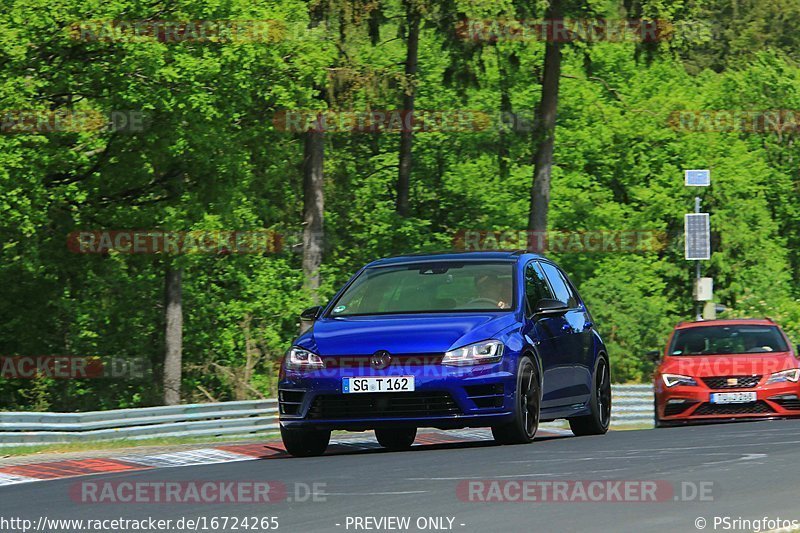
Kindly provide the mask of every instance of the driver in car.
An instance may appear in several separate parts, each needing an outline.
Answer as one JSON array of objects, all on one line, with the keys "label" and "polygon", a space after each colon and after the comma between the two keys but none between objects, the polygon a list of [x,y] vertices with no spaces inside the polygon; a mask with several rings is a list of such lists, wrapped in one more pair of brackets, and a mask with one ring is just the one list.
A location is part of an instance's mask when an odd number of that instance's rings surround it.
[{"label": "driver in car", "polygon": [[511,309],[510,297],[511,293],[507,284],[495,274],[484,274],[477,278],[476,285],[478,296],[474,301],[485,300],[490,301],[500,309]]}]

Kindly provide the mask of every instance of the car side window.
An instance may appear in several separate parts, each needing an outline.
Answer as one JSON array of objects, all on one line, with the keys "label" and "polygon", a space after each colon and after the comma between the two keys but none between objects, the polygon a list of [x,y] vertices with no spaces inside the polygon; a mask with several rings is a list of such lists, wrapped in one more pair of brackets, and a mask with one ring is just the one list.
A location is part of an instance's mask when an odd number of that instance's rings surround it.
[{"label": "car side window", "polygon": [[581,306],[581,300],[575,287],[569,280],[564,272],[559,269],[558,268],[558,272],[565,285],[566,285],[570,295],[570,299],[568,302],[569,308],[575,308]]},{"label": "car side window", "polygon": [[531,262],[526,266],[525,273],[525,292],[529,311],[533,310],[538,302],[542,299],[548,298],[553,299],[553,294],[546,280],[540,265],[536,262]]},{"label": "car side window", "polygon": [[551,286],[555,295],[555,299],[565,303],[570,308],[574,308],[578,306],[578,300],[569,286],[564,276],[559,269],[552,265],[545,262],[542,267]]}]

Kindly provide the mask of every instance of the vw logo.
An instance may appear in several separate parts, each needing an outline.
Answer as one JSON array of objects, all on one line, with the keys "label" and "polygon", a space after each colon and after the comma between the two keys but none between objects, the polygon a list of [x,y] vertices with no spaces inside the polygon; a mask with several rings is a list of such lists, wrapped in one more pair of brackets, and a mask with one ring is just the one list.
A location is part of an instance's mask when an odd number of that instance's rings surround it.
[{"label": "vw logo", "polygon": [[390,353],[384,350],[375,352],[371,357],[370,362],[371,366],[375,369],[380,370],[387,368],[390,364],[392,359]]}]

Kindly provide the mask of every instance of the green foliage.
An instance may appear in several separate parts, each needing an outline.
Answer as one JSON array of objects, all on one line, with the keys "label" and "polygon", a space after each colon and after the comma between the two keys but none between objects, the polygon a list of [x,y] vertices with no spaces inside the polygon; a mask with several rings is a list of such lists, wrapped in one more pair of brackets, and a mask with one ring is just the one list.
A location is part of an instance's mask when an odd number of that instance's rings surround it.
[{"label": "green foliage", "polygon": [[[423,18],[417,78],[404,79],[403,3],[399,0],[344,2],[180,0],[159,13],[132,1],[9,1],[0,16],[0,110],[146,111],[146,128],[135,132],[88,131],[0,134],[0,285],[0,355],[72,354],[129,357],[149,363],[154,374],[143,380],[35,380],[0,382],[0,408],[85,410],[158,404],[164,329],[164,274],[169,264],[184,268],[184,396],[187,400],[230,399],[274,394],[278,362],[297,331],[299,312],[313,301],[303,289],[300,253],[183,256],[122,254],[80,255],[66,249],[66,234],[80,229],[273,230],[292,235],[302,231],[302,135],[279,131],[271,118],[286,109],[396,109],[410,83],[417,88],[417,109],[482,111],[496,117],[505,102],[529,124],[539,100],[543,42],[523,41],[474,42],[457,38],[454,27],[463,18],[542,17],[547,3],[469,1],[418,2]],[[713,259],[704,266],[730,316],[773,316],[800,342],[800,216],[797,130],[748,132],[683,131],[669,125],[674,112],[689,110],[771,110],[800,108],[800,70],[794,60],[799,46],[791,30],[798,7],[782,1],[738,2],[735,14],[729,1],[638,1],[619,4],[602,1],[565,3],[569,17],[652,17],[683,23],[717,17],[712,38],[695,42],[680,38],[654,46],[630,43],[565,44],[550,215],[552,230],[655,230],[670,237],[663,250],[646,254],[561,254],[555,257],[579,286],[609,347],[615,381],[648,380],[651,369],[642,354],[662,346],[673,324],[694,314],[690,288],[694,267],[683,259],[682,223],[699,191],[716,235]],[[522,229],[527,225],[533,151],[531,131],[500,131],[495,125],[477,132],[421,132],[414,137],[410,217],[395,214],[398,134],[329,133],[325,142],[326,246],[320,295],[328,299],[356,268],[378,256],[451,249],[456,231],[467,229]],[[268,42],[81,42],[70,37],[69,26],[78,20],[145,19],[270,19],[286,28],[286,37]],[[683,168],[712,168],[713,187],[703,191],[687,190],[682,181]]]},{"label": "green foliage", "polygon": [[600,262],[594,276],[581,285],[582,294],[600,327],[611,358],[612,378],[621,382],[646,380],[652,371],[652,365],[643,357],[647,351],[661,348],[670,330],[680,318],[676,303],[672,300],[666,283],[659,273],[659,262],[655,257],[620,255],[606,258]]}]

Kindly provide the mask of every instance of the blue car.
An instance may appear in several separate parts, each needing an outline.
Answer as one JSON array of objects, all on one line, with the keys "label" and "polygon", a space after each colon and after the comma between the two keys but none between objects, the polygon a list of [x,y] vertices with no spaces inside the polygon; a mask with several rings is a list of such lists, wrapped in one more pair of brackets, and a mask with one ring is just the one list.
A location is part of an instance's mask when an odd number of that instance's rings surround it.
[{"label": "blue car", "polygon": [[391,450],[410,448],[420,427],[447,428],[490,427],[496,441],[503,444],[531,443],[540,421],[567,419],[575,435],[605,434],[612,409],[608,353],[582,299],[562,270],[546,258],[526,252],[473,252],[399,257],[374,261],[358,271],[327,305],[304,310],[300,320],[312,326],[297,338],[282,362],[279,384],[280,429],[286,450],[297,457],[323,454],[333,430],[374,431],[379,444]]}]

